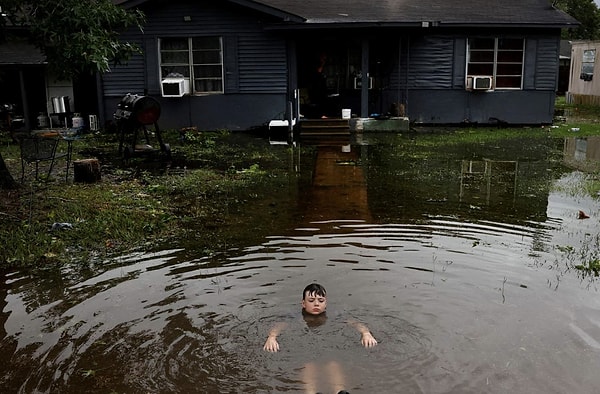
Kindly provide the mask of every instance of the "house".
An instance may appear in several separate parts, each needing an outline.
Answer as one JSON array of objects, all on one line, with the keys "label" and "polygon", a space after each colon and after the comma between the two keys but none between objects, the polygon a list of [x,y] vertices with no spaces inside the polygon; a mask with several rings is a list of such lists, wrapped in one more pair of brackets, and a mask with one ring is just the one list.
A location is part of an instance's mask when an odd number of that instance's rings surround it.
[{"label": "house", "polygon": [[558,79],[561,28],[577,27],[578,21],[552,6],[550,0],[382,0],[378,2],[351,0],[170,0],[114,0],[126,8],[139,7],[147,16],[144,31],[129,31],[122,38],[137,43],[144,53],[102,75],[101,119],[109,120],[121,98],[128,93],[150,95],[159,100],[162,109],[160,123],[163,128],[175,128],[194,125],[204,129],[245,130],[265,125],[273,119],[299,120],[325,117],[341,117],[341,109],[350,109],[353,116],[363,118],[385,114],[407,116],[413,122],[424,124],[490,123],[499,121],[513,124],[551,124]]},{"label": "house", "polygon": [[600,68],[595,66],[596,60],[600,54],[600,41],[574,41],[572,44],[569,85],[566,97],[567,102],[573,104],[600,105]]}]

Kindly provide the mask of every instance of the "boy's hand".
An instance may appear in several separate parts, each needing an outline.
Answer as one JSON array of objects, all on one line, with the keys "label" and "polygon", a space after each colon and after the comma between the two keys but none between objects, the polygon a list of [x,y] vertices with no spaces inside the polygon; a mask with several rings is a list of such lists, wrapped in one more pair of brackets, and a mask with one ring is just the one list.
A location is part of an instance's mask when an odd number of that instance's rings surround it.
[{"label": "boy's hand", "polygon": [[373,337],[371,333],[367,331],[368,332],[363,332],[361,335],[361,344],[366,348],[370,348],[375,346],[378,344],[377,340]]},{"label": "boy's hand", "polygon": [[275,352],[279,351],[279,345],[276,339],[277,338],[273,336],[269,336],[266,341],[262,349],[268,352]]}]

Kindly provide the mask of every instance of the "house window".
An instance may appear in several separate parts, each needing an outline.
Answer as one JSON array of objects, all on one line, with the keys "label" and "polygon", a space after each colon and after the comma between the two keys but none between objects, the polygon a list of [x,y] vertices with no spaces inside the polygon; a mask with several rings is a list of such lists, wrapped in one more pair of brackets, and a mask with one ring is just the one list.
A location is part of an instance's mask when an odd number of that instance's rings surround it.
[{"label": "house window", "polygon": [[200,37],[182,38],[161,38],[159,44],[161,78],[174,77],[182,77],[189,81],[193,94],[223,93],[223,70],[222,41],[220,37]]},{"label": "house window", "polygon": [[491,76],[493,79],[493,86],[497,89],[521,89],[522,85],[524,46],[524,40],[515,38],[475,38],[468,40],[468,49],[467,72],[467,76]]},{"label": "house window", "polygon": [[593,78],[595,58],[595,49],[590,50],[584,50],[583,53],[582,66],[581,70],[580,79],[587,81],[591,81]]}]

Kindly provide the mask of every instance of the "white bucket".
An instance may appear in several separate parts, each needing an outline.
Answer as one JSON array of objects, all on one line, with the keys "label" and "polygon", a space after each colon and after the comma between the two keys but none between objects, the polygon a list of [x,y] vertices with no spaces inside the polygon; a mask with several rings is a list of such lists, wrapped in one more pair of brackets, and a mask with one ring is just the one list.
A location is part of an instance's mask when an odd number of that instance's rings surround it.
[{"label": "white bucket", "polygon": [[79,128],[84,127],[85,123],[84,122],[83,116],[82,118],[81,115],[77,113],[75,113],[73,118],[72,119],[72,127],[75,128]]},{"label": "white bucket", "polygon": [[342,109],[342,119],[350,119],[351,117],[351,109]]}]

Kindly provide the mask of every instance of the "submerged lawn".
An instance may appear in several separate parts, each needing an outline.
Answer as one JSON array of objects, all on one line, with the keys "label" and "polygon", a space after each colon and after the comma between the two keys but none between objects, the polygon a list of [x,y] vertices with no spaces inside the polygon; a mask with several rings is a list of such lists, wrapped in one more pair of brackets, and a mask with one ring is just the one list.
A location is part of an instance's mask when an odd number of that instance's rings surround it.
[{"label": "submerged lawn", "polygon": [[[21,266],[36,266],[41,267],[68,262],[84,262],[89,263],[131,250],[148,249],[169,243],[173,239],[188,238],[190,229],[195,232],[194,242],[205,245],[206,253],[224,249],[224,244],[246,236],[244,231],[230,231],[236,224],[236,211],[253,202],[259,202],[274,190],[280,190],[279,183],[286,182],[287,148],[271,149],[260,139],[250,136],[237,136],[226,133],[200,133],[186,141],[173,144],[173,163],[188,161],[194,163],[194,168],[172,166],[167,167],[147,158],[133,159],[128,166],[122,166],[116,154],[117,144],[114,136],[96,136],[78,144],[77,155],[102,157],[102,181],[96,184],[64,183],[64,161],[57,162],[57,171],[48,182],[34,182],[32,174],[28,174],[22,187],[13,191],[0,191],[1,216],[0,243],[7,246],[0,249],[0,267]],[[2,156],[16,180],[20,175],[20,164],[17,147],[4,135]],[[179,136],[174,134],[165,136],[166,141],[178,141]]]},{"label": "submerged lawn", "polygon": [[[76,143],[75,157],[98,157],[102,163],[102,181],[95,184],[64,183],[64,161],[56,165],[57,171],[48,182],[34,182],[30,173],[22,187],[15,191],[0,190],[0,268],[21,266],[43,268],[72,262],[86,266],[133,250],[163,248],[176,239],[179,245],[191,242],[207,254],[228,249],[228,245],[242,245],[251,239],[272,232],[270,217],[285,215],[285,193],[289,193],[290,178],[294,176],[289,170],[291,148],[284,146],[270,146],[260,137],[244,134],[196,132],[192,130],[183,137],[177,132],[164,133],[163,139],[171,144],[173,163],[170,167],[153,164],[145,158],[135,159],[127,166],[122,166],[118,156],[116,136],[100,134]],[[600,109],[568,106],[558,101],[558,109],[569,113],[569,122],[558,120],[554,125],[534,128],[493,128],[417,129],[398,138],[429,149],[419,150],[420,154],[435,155],[440,148],[473,144],[488,144],[507,139],[541,141],[549,138],[600,135]],[[2,155],[16,180],[21,176],[18,147],[4,133],[0,138]],[[251,208],[256,224],[241,223],[240,211]],[[312,147],[302,147],[300,155],[311,155]]]}]

